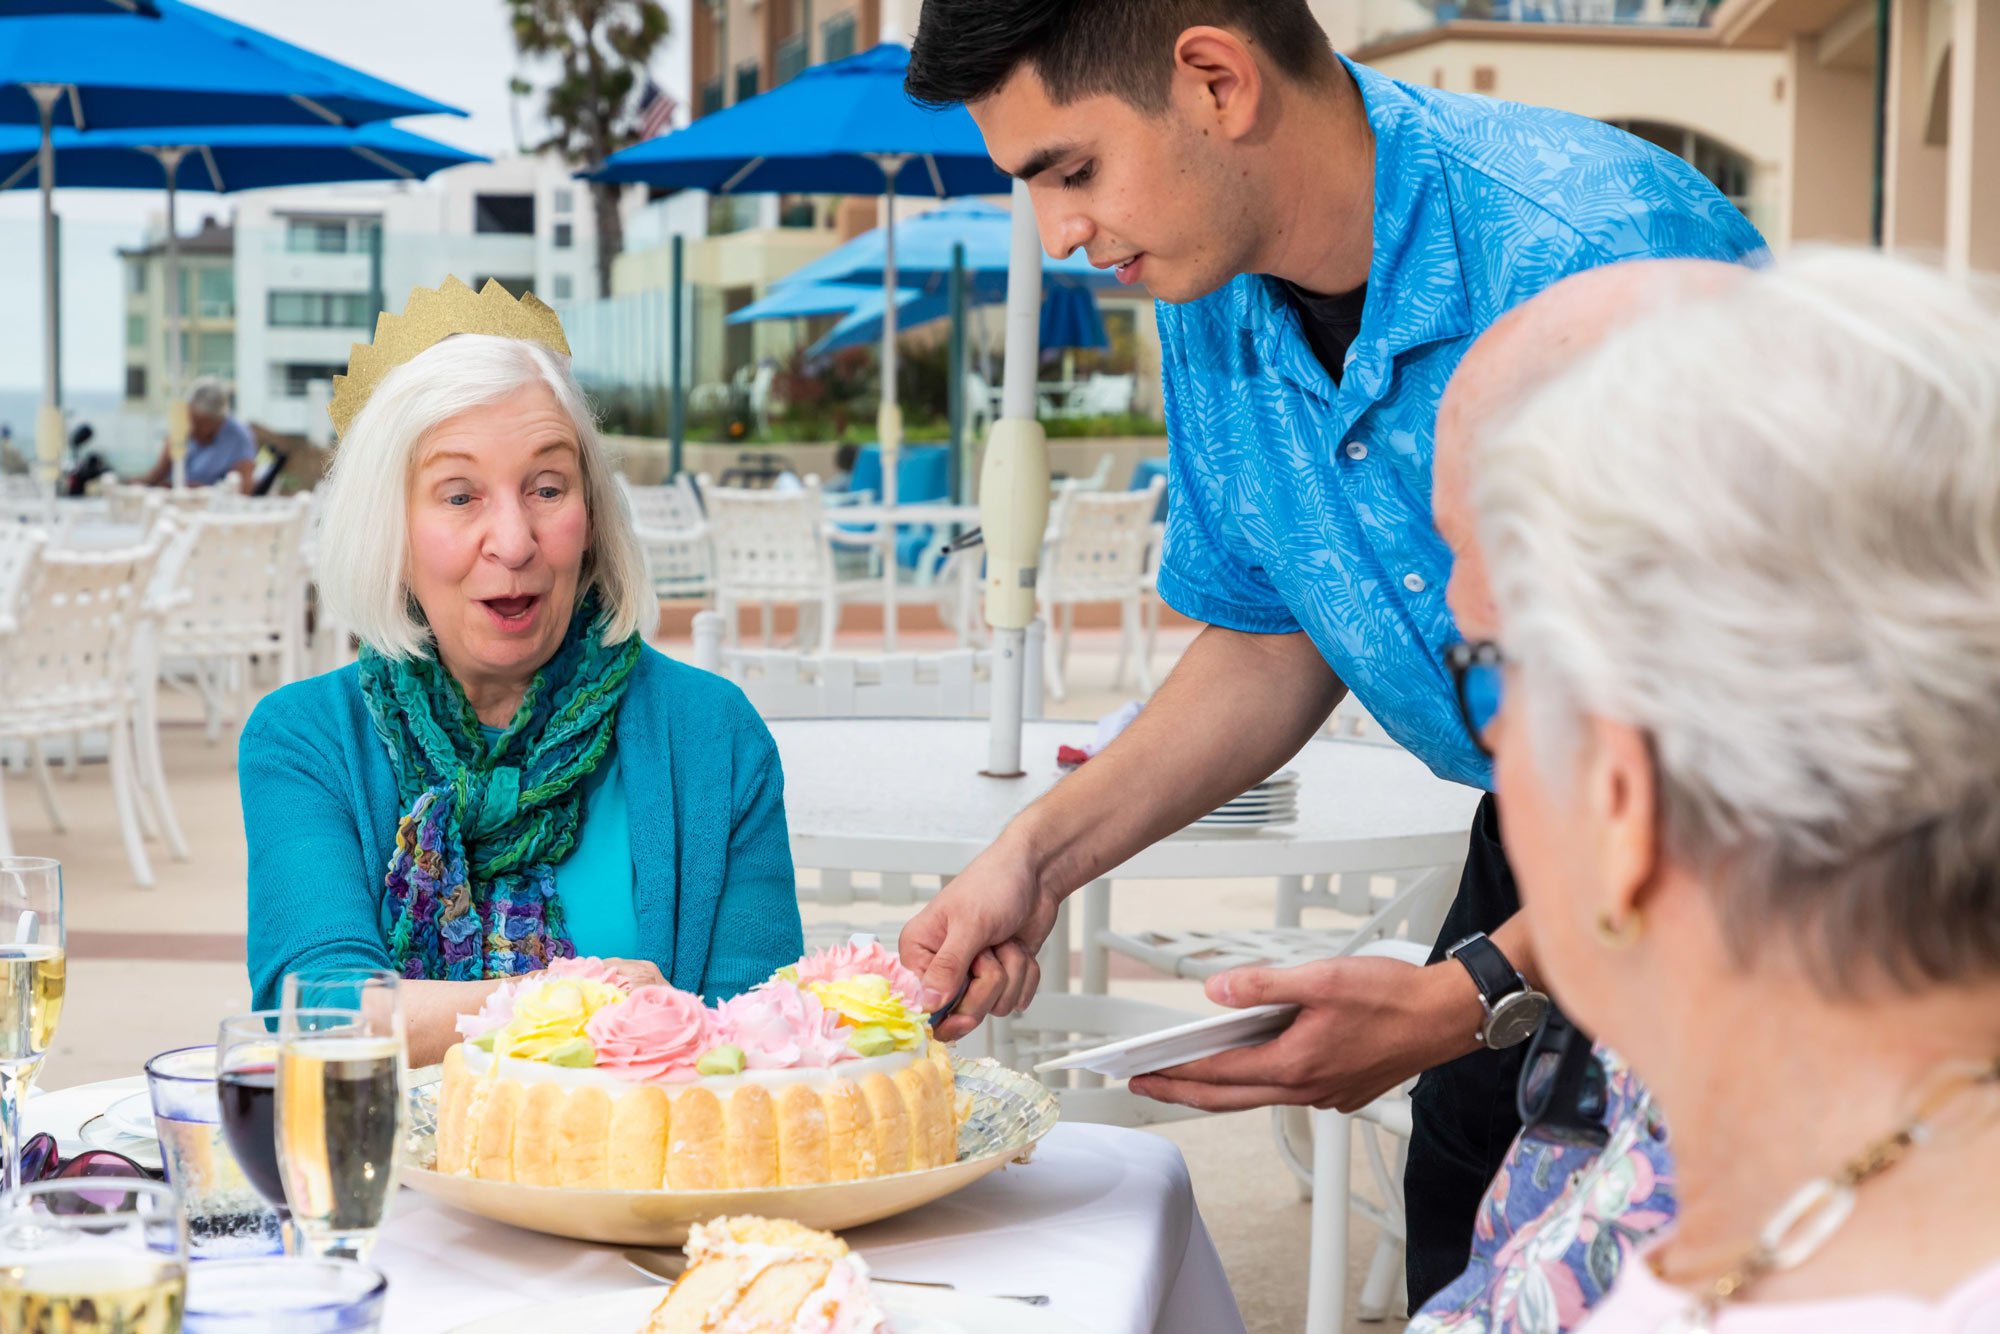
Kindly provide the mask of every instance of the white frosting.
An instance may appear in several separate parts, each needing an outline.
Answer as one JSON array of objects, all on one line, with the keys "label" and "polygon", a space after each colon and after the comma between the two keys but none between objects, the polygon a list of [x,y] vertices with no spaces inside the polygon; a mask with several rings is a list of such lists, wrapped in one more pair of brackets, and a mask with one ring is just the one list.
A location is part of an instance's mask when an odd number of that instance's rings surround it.
[{"label": "white frosting", "polygon": [[[722,1096],[745,1083],[774,1088],[797,1083],[820,1089],[844,1081],[858,1081],[878,1072],[890,1076],[914,1064],[926,1048],[871,1058],[860,1058],[830,1067],[746,1071],[733,1076],[706,1076],[690,1081],[653,1084],[672,1095],[698,1086]],[[548,1063],[508,1057],[498,1073],[508,1080],[525,1084],[548,1083],[568,1088],[593,1087],[616,1093],[642,1086],[642,1082],[625,1079],[605,1069],[555,1066]],[[491,1072],[493,1054],[466,1044],[462,1049],[468,1074],[482,1078]]]}]

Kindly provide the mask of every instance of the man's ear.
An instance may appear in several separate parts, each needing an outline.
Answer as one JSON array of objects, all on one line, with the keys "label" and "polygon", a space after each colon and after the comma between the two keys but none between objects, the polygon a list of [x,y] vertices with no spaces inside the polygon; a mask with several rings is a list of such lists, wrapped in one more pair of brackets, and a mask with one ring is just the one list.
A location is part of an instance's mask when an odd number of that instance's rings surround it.
[{"label": "man's ear", "polygon": [[1174,78],[1177,94],[1185,95],[1196,104],[1197,126],[1233,140],[1247,136],[1257,124],[1263,90],[1262,72],[1252,52],[1239,36],[1219,27],[1199,26],[1186,29],[1176,41]]}]

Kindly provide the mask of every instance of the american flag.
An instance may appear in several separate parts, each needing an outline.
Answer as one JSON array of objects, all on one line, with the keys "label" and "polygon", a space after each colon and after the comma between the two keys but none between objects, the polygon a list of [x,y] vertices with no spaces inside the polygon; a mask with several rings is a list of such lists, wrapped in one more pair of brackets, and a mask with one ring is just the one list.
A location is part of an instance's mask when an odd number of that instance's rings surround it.
[{"label": "american flag", "polygon": [[655,82],[649,74],[644,84],[638,108],[639,117],[638,136],[641,140],[651,139],[670,129],[678,105],[675,99]]}]

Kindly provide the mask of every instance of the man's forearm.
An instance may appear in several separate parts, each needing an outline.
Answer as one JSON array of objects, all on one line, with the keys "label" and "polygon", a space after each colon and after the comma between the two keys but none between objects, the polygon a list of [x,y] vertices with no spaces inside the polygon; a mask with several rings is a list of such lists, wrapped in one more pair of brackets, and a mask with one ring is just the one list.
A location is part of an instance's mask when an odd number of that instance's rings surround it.
[{"label": "man's forearm", "polygon": [[1001,838],[1017,845],[1035,867],[1045,893],[1059,899],[1269,776],[1308,741],[1346,692],[1307,635],[1252,635],[1210,627],[1201,633],[1139,717],[1120,738],[1020,816]]}]

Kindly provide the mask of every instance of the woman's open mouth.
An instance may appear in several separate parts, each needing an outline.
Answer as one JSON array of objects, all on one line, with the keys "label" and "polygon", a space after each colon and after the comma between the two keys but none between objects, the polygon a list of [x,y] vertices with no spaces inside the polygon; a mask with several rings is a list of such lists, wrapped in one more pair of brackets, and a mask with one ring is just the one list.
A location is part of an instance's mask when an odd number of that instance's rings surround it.
[{"label": "woman's open mouth", "polygon": [[498,628],[505,632],[518,632],[528,630],[533,624],[542,600],[541,596],[532,594],[481,600],[481,605],[486,609]]}]

